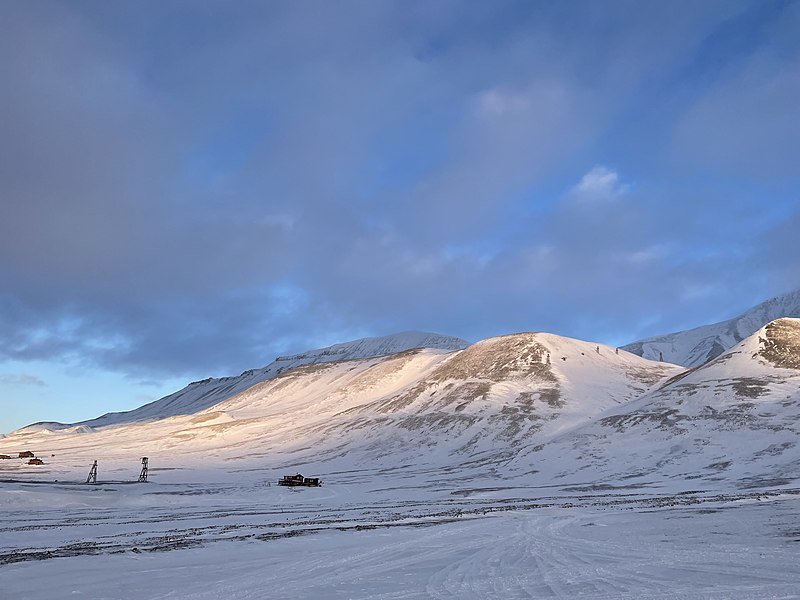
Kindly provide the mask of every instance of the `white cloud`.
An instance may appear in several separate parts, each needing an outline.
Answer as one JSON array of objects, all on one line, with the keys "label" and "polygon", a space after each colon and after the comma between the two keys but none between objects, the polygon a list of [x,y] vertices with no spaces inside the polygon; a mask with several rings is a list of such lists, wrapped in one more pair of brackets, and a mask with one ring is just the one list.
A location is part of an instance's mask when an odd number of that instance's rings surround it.
[{"label": "white cloud", "polygon": [[594,167],[582,177],[579,183],[573,187],[573,193],[582,198],[593,200],[605,200],[617,197],[627,192],[630,186],[619,182],[618,172],[599,165]]}]

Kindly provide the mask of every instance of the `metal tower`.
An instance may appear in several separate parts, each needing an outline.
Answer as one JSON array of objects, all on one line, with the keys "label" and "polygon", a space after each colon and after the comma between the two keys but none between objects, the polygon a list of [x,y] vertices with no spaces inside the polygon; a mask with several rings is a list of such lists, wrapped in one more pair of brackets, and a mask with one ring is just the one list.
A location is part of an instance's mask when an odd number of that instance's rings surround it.
[{"label": "metal tower", "polygon": [[148,458],[144,456],[141,460],[142,464],[142,469],[139,477],[138,482],[147,482],[148,470]]},{"label": "metal tower", "polygon": [[87,477],[86,483],[89,484],[89,483],[96,484],[97,472],[97,460],[94,460],[93,464]]}]

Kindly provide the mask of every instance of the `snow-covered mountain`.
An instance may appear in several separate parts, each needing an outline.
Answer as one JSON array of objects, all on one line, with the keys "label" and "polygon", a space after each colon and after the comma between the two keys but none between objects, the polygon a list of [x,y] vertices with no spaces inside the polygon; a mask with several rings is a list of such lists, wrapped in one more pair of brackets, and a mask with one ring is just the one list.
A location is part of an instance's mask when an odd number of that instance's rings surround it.
[{"label": "snow-covered mountain", "polygon": [[[53,598],[89,579],[88,596],[118,597],[120,589],[131,590],[130,597],[269,597],[274,590],[304,590],[302,597],[398,597],[444,596],[521,597],[662,598],[666,595],[694,598],[795,597],[798,586],[796,551],[800,415],[800,320],[780,319],[704,366],[692,370],[649,360],[610,347],[546,334],[518,334],[484,340],[462,350],[412,349],[386,356],[301,365],[287,370],[198,413],[113,424],[55,429],[48,423],[0,438],[0,523],[3,533],[0,576],[11,597]],[[325,480],[322,488],[285,488],[273,485],[278,476],[299,471]],[[136,486],[141,456],[149,456],[150,484]],[[44,458],[42,466],[12,457],[25,449]],[[93,462],[99,461],[97,485],[82,485]],[[46,581],[32,597],[30,582]]]},{"label": "snow-covered mountain", "polygon": [[[458,350],[467,347],[470,343],[463,339],[431,333],[413,331],[378,337],[364,338],[294,355],[279,357],[266,367],[246,371],[237,376],[205,379],[191,383],[181,390],[133,410],[119,413],[109,413],[98,418],[80,423],[92,427],[146,420],[158,419],[183,414],[193,414],[210,407],[257,384],[275,377],[288,370],[302,365],[351,360],[382,356],[417,348],[427,348],[449,350]],[[49,429],[72,427],[66,424],[47,424]],[[29,427],[41,427],[41,423]]]},{"label": "snow-covered mountain", "polygon": [[607,346],[541,333],[526,333],[487,339],[461,350],[415,349],[380,357],[344,361],[311,363],[294,367],[197,412],[149,419],[100,420],[71,429],[31,428],[18,431],[2,441],[3,448],[46,447],[47,451],[81,466],[99,452],[105,460],[146,454],[161,464],[198,460],[247,461],[268,459],[288,464],[342,461],[350,465],[385,465],[429,464],[454,469],[467,464],[491,469],[515,456],[523,448],[535,446],[568,429],[587,423],[594,415],[636,399],[659,382],[682,371],[681,367],[647,360]]},{"label": "snow-covered mountain", "polygon": [[[645,359],[615,348],[544,333],[523,333],[487,339],[462,349],[411,349],[384,356],[335,361],[318,359],[341,354],[329,350],[281,360],[288,367],[253,385],[237,381],[244,389],[222,388],[220,402],[212,395],[195,395],[188,410],[173,414],[169,405],[148,419],[109,419],[63,428],[45,425],[23,429],[0,439],[0,453],[12,455],[27,448],[51,455],[45,472],[54,475],[83,469],[100,455],[105,464],[122,464],[147,454],[155,464],[182,469],[203,463],[221,470],[308,467],[311,472],[388,473],[399,469],[461,480],[473,478],[510,479],[530,485],[577,484],[588,486],[624,485],[645,486],[701,480],[743,487],[796,480],[800,449],[800,319],[778,319],[709,362],[693,369]],[[308,362],[288,369],[295,360]]]},{"label": "snow-covered mountain", "polygon": [[800,318],[800,289],[793,292],[768,300],[729,320],[688,330],[645,339],[623,346],[625,350],[652,360],[658,360],[663,357],[664,361],[689,367],[699,366],[719,356],[728,349],[734,346],[770,322],[783,317]]},{"label": "snow-covered mountain", "polygon": [[492,464],[515,455],[520,447],[540,443],[562,430],[584,423],[597,413],[637,397],[664,378],[681,370],[673,366],[647,361],[624,352],[617,354],[613,348],[542,333],[525,333],[486,339],[456,353],[425,352],[405,353],[370,363],[304,367],[256,387],[213,408],[235,419],[261,419],[280,408],[282,421],[269,421],[272,446],[303,460],[342,458],[357,464],[427,461],[451,467],[462,462]]},{"label": "snow-covered mountain", "polygon": [[[778,484],[797,479],[800,459],[800,319],[778,319],[763,327],[731,349],[706,364],[679,374],[634,402],[607,412],[592,423],[559,438],[536,454],[536,459],[545,466],[541,477],[549,479],[581,476],[588,482],[600,484],[605,481],[627,481],[633,484],[667,477],[679,480],[734,481],[739,487]],[[522,459],[523,466],[533,458]]]},{"label": "snow-covered mountain", "polygon": [[470,344],[466,340],[434,333],[411,331],[380,337],[364,338],[298,354],[280,357],[275,360],[275,364],[288,368],[302,364],[313,364],[325,362],[360,359],[391,355],[411,349],[424,348],[450,350],[460,350],[465,348]]}]

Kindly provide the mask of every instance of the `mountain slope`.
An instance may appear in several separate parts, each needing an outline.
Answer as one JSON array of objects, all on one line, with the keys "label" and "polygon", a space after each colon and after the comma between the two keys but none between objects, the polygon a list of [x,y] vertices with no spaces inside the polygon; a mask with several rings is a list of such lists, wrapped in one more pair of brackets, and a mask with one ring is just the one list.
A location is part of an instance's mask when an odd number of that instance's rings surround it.
[{"label": "mountain slope", "polygon": [[456,350],[466,348],[470,344],[463,339],[426,332],[404,332],[387,336],[360,339],[294,355],[280,357],[264,368],[246,371],[238,376],[207,379],[191,383],[177,392],[133,410],[119,413],[111,413],[80,423],[92,427],[146,420],[158,419],[183,414],[193,414],[210,407],[259,383],[273,378],[288,370],[302,365],[360,359],[387,355],[415,348],[426,348]]},{"label": "mountain slope", "polygon": [[130,462],[145,454],[157,465],[171,469],[193,468],[206,463],[218,471],[308,468],[312,473],[405,473],[433,483],[443,476],[458,480],[513,481],[513,485],[570,486],[593,490],[616,486],[692,486],[695,479],[709,486],[765,487],[797,480],[800,463],[800,319],[778,319],[712,361],[694,369],[650,361],[614,348],[542,333],[526,333],[487,339],[459,351],[416,349],[380,357],[308,364],[289,369],[199,412],[149,420],[55,430],[49,427],[29,428],[0,439],[0,453],[10,454],[29,449],[48,455],[47,476],[83,469],[100,456],[108,469],[130,470]]},{"label": "mountain slope", "polygon": [[800,462],[800,318],[775,320],[709,363],[676,376],[629,405],[608,412],[592,423],[560,438],[536,456],[546,467],[542,477],[584,477],[597,483],[611,480],[646,481],[664,477],[680,480],[734,481],[740,487],[786,482],[797,478]]},{"label": "mountain slope", "polygon": [[427,464],[442,469],[491,471],[526,448],[541,444],[559,433],[585,423],[599,413],[639,397],[663,379],[681,372],[681,367],[650,361],[606,346],[540,333],[527,333],[488,339],[458,351],[427,349],[402,352],[383,357],[302,365],[279,374],[196,414],[60,431],[18,431],[2,441],[3,448],[41,448],[79,466],[101,454],[105,461],[147,455],[157,464],[183,464],[204,461],[270,462],[290,465],[327,462],[329,472],[333,460],[344,467],[392,468]]},{"label": "mountain slope", "polygon": [[662,355],[664,361],[689,367],[699,366],[718,356],[758,330],[768,323],[782,317],[800,317],[800,289],[791,293],[771,299],[756,306],[733,319],[680,332],[649,338],[624,346],[627,351],[652,360],[658,360]]},{"label": "mountain slope", "polygon": [[[326,390],[320,402],[300,408],[310,398],[306,367],[286,374],[284,380],[301,378],[299,387],[291,388],[278,380],[261,385],[214,408],[234,416],[255,416],[281,402],[290,401],[293,419],[301,410],[302,420],[294,423],[290,442],[280,444],[283,450],[293,446],[301,451],[311,442],[308,458],[355,456],[359,464],[382,459],[396,460],[398,452],[409,458],[432,460],[452,465],[464,460],[488,463],[513,456],[521,446],[539,443],[561,430],[583,422],[606,408],[636,398],[658,381],[681,370],[672,366],[650,362],[626,353],[616,354],[613,348],[541,333],[526,333],[487,339],[456,353],[429,359],[425,356],[397,356],[369,368],[363,375],[335,390]],[[402,385],[385,386],[385,382],[394,380],[394,373],[408,370],[407,363],[425,361],[425,368],[413,369],[414,375],[397,379]],[[342,377],[331,365],[325,373],[313,367],[316,376],[336,381]]]}]

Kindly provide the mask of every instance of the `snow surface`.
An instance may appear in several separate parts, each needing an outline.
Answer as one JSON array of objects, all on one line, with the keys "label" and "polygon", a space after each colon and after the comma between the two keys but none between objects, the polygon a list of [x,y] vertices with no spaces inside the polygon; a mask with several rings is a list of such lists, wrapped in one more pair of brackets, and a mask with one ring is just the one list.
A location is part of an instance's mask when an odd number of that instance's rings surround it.
[{"label": "snow surface", "polygon": [[[682,373],[630,403],[600,415],[590,423],[550,443],[535,457],[544,463],[549,477],[559,478],[577,471],[600,474],[595,483],[608,479],[621,479],[635,483],[667,478],[679,481],[730,482],[743,489],[785,484],[797,479],[800,460],[800,369],[779,367],[773,362],[777,355],[800,357],[800,319],[781,319],[764,327],[732,349],[703,366]],[[522,464],[529,458],[517,457]]]},{"label": "snow surface", "polygon": [[[264,368],[245,371],[238,376],[205,379],[191,383],[177,392],[133,410],[119,413],[110,413],[82,423],[89,426],[99,426],[157,419],[184,414],[192,414],[212,406],[259,383],[273,378],[288,370],[303,365],[368,358],[388,355],[411,349],[426,348],[457,350],[467,347],[469,343],[463,339],[426,332],[404,332],[387,336],[359,339],[295,355],[280,357]],[[22,429],[40,428],[59,429],[69,426],[59,423],[48,422],[35,424]]]},{"label": "snow surface", "polygon": [[392,476],[377,476],[364,484],[355,473],[336,475],[323,488],[296,490],[265,485],[260,474],[238,472],[225,483],[113,485],[5,484],[0,488],[0,588],[4,598],[39,600],[71,597],[105,599],[395,598],[568,598],[707,599],[796,598],[800,590],[798,488],[771,492],[626,492],[569,494],[562,489],[471,489],[461,486],[432,487],[429,477],[420,477],[398,489]]},{"label": "snow surface", "polygon": [[[704,366],[689,370],[602,345],[539,332],[485,339],[464,349],[410,349],[392,355],[297,366],[190,414],[162,414],[149,420],[75,425],[41,424],[0,438],[0,455],[33,450],[46,464],[34,467],[19,459],[0,460],[0,598],[369,598],[800,598],[798,466],[800,462],[800,319],[783,319],[769,324]],[[274,485],[279,476],[298,472],[324,479],[321,488],[290,489]],[[142,455],[150,457],[150,483],[136,484]],[[99,461],[98,485],[83,484],[93,459]]]},{"label": "snow surface", "polygon": [[770,322],[783,317],[800,318],[800,290],[771,299],[730,320],[685,331],[649,338],[624,346],[627,351],[652,360],[658,360],[662,355],[664,361],[689,367],[695,367],[711,360],[737,344]]}]

